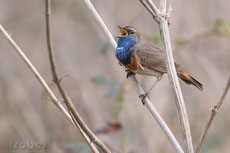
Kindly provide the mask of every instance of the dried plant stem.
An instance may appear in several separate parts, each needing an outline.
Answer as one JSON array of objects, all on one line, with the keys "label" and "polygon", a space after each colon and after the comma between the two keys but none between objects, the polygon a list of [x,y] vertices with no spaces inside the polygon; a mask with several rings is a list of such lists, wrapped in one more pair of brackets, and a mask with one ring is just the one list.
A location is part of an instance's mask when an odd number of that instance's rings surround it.
[{"label": "dried plant stem", "polygon": [[140,1],[142,4],[149,12],[153,17],[154,18],[156,18],[156,14],[153,10],[153,9],[149,7],[151,6],[145,5],[147,4],[143,1],[145,0],[140,0]]},{"label": "dried plant stem", "polygon": [[35,76],[42,86],[46,92],[50,97],[54,103],[58,108],[71,123],[73,123],[73,121],[70,115],[66,110],[61,104],[56,97],[52,91],[44,80],[41,76],[37,70],[29,60],[23,52],[10,36],[5,30],[0,23],[0,30],[1,32],[9,42],[10,44],[15,50],[22,59],[26,64]]},{"label": "dried plant stem", "polygon": [[[175,149],[177,153],[183,153],[183,151],[178,142],[171,131],[166,124],[151,102],[147,97],[145,102],[146,106],[158,123],[166,135],[169,139]],[[84,4],[85,4],[89,11],[96,21],[101,30],[110,43],[115,50],[117,45],[116,43],[110,32],[103,21],[100,16],[95,9],[91,3],[90,0],[83,0]],[[130,76],[130,78],[137,91],[139,95],[144,94],[144,91],[138,82],[135,76]]]},{"label": "dried plant stem", "polygon": [[71,116],[75,124],[75,126],[77,126],[80,132],[85,139],[88,144],[93,152],[98,152],[97,148],[95,147],[94,142],[103,150],[108,153],[110,153],[109,149],[104,145],[88,127],[81,117],[67,93],[61,85],[60,82],[59,78],[57,74],[56,68],[54,55],[52,41],[51,32],[50,19],[51,9],[50,4],[50,0],[46,0],[46,26],[47,46],[49,55],[49,59],[51,68],[51,71],[53,76],[53,80],[57,86],[63,98]]},{"label": "dried plant stem", "polygon": [[30,69],[38,80],[44,89],[50,97],[54,103],[59,109],[66,117],[68,120],[72,122],[71,116],[69,114],[65,109],[60,103],[52,91],[44,80],[36,69],[26,56],[23,52],[14,41],[10,36],[5,30],[0,23],[0,30],[5,37],[9,42],[10,44],[15,50],[18,54],[20,56]]},{"label": "dried plant stem", "polygon": [[220,99],[217,103],[213,108],[210,116],[204,130],[202,134],[196,150],[196,153],[200,153],[201,151],[202,146],[204,142],[206,136],[208,132],[208,131],[210,128],[216,115],[218,111],[222,105],[225,98],[229,90],[230,86],[230,76],[228,80],[228,81],[224,90],[223,94]]},{"label": "dried plant stem", "polygon": [[166,0],[160,0],[160,3],[159,10],[155,7],[154,3],[150,0],[146,0],[153,12],[161,12],[155,15],[157,16],[153,16],[154,20],[158,23],[159,27],[162,45],[165,57],[165,61],[167,69],[167,73],[169,78],[170,84],[173,90],[174,96],[176,100],[175,102],[176,102],[177,109],[179,113],[180,121],[182,127],[182,131],[184,140],[185,150],[186,153],[193,153],[193,147],[191,134],[188,117],[186,109],[184,100],[179,83],[175,68],[175,65],[172,52],[170,37],[169,33],[168,22],[169,17],[170,13],[168,14],[166,13],[171,11],[171,4],[169,10],[170,11],[166,11]]},{"label": "dried plant stem", "polygon": [[165,19],[164,21],[160,22],[159,27],[160,27],[161,41],[163,45],[163,49],[165,54],[168,75],[169,77],[170,84],[174,90],[173,91],[177,108],[179,113],[180,121],[182,128],[182,132],[184,140],[186,151],[188,153],[193,153],[193,147],[191,134],[189,122],[185,104],[181,90],[177,76],[175,68],[170,41],[168,29],[168,23]]},{"label": "dried plant stem", "polygon": [[154,18],[157,18],[160,14],[162,12],[160,12],[152,1],[146,1],[149,5],[152,10],[152,12],[153,10],[156,15]]}]

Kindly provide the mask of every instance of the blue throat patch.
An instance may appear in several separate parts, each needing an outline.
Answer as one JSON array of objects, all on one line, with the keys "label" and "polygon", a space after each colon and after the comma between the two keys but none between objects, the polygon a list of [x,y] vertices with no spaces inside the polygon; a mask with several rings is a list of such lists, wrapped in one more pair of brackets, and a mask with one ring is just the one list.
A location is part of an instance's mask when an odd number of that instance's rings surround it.
[{"label": "blue throat patch", "polygon": [[118,43],[118,45],[116,49],[115,54],[117,58],[121,63],[125,64],[129,64],[131,62],[131,58],[133,53],[133,50],[130,50],[130,46],[131,48],[135,43],[136,45],[136,43],[135,39],[131,36],[126,36],[128,37],[123,37],[119,38]]}]

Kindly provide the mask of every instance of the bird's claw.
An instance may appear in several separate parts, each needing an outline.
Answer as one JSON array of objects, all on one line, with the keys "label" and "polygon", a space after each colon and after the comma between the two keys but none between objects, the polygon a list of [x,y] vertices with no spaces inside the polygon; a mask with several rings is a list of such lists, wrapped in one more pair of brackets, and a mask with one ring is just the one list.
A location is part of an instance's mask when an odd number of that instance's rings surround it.
[{"label": "bird's claw", "polygon": [[129,70],[125,70],[126,74],[127,72],[126,78],[128,79],[131,75],[135,75],[135,73]]},{"label": "bird's claw", "polygon": [[139,95],[139,97],[141,100],[143,104],[144,105],[145,105],[145,101],[147,96],[150,100],[149,93],[147,92],[144,94]]}]

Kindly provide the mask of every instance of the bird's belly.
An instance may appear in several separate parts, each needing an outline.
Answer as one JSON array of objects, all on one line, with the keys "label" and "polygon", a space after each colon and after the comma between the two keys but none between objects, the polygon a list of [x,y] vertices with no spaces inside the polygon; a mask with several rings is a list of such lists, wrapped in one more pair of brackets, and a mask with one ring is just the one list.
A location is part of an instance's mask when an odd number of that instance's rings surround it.
[{"label": "bird's belly", "polygon": [[162,76],[164,74],[161,72],[156,71],[146,68],[143,69],[139,68],[134,72],[141,75],[146,75],[158,77]]}]

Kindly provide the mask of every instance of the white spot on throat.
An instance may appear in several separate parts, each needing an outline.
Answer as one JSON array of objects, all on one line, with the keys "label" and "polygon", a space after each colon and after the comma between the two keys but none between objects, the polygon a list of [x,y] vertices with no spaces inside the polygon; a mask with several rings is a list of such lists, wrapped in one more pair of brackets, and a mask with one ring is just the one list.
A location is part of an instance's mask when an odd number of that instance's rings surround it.
[{"label": "white spot on throat", "polygon": [[125,48],[123,47],[119,47],[116,49],[122,50]]}]

